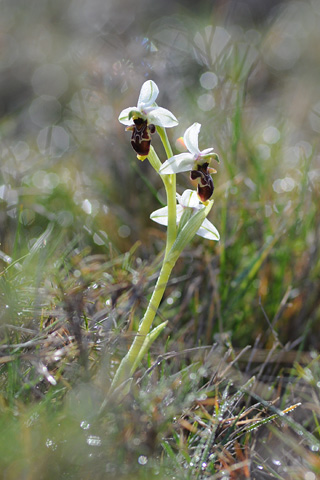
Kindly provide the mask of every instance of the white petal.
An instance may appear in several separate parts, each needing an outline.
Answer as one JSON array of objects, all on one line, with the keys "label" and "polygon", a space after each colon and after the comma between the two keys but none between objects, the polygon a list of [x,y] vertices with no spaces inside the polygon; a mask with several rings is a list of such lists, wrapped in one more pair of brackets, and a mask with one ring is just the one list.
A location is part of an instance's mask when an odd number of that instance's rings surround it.
[{"label": "white petal", "polygon": [[192,170],[194,165],[194,157],[191,153],[185,152],[172,157],[163,163],[159,170],[159,174],[170,174],[183,172]]},{"label": "white petal", "polygon": [[168,206],[161,208],[151,213],[150,218],[157,223],[163,225],[168,225]]},{"label": "white petal", "polygon": [[138,113],[137,107],[128,107],[121,112],[118,118],[119,122],[123,124],[128,126],[133,124],[133,122],[131,118],[129,120],[129,116],[130,112],[135,111],[137,111]]},{"label": "white petal", "polygon": [[[157,223],[163,225],[167,226],[168,224],[168,208],[167,206],[157,210],[152,213],[151,212],[150,218]],[[180,205],[177,205],[176,210],[176,220],[178,224],[180,220],[183,213],[184,208]]]},{"label": "white petal", "polygon": [[205,149],[200,152],[201,153],[201,157],[202,156],[206,155],[214,150],[212,146],[211,148],[209,148]]},{"label": "white petal", "polygon": [[207,219],[205,219],[197,232],[196,231],[197,235],[201,236],[206,239],[218,241],[220,239],[220,235],[218,231],[214,225]]},{"label": "white petal", "polygon": [[178,200],[180,204],[184,207],[195,208],[199,207],[199,200],[196,192],[190,189],[186,189],[183,193],[179,200]]},{"label": "white petal", "polygon": [[201,154],[198,146],[198,138],[201,126],[201,124],[197,123],[195,123],[189,127],[185,132],[184,137],[184,142],[188,150],[192,153],[197,155]]},{"label": "white petal", "polygon": [[155,107],[148,109],[144,109],[144,113],[146,113],[148,118],[148,123],[152,123],[152,124],[166,128],[174,127],[174,126],[178,125],[178,121],[174,115],[168,110],[164,108],[160,107]]},{"label": "white petal", "polygon": [[156,84],[152,80],[148,80],[143,84],[141,88],[137,106],[138,106],[139,109],[143,109],[145,107],[151,106],[155,101],[159,93],[159,90]]},{"label": "white petal", "polygon": [[176,211],[176,217],[177,223],[179,223],[183,213],[184,209],[180,204],[178,206],[177,204]]}]

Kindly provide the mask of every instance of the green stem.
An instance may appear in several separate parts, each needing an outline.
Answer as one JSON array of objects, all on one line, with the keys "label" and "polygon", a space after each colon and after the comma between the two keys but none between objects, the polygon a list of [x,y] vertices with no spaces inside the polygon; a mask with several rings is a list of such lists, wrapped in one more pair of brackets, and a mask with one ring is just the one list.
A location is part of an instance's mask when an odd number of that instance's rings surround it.
[{"label": "green stem", "polygon": [[[154,319],[163,296],[165,290],[175,262],[169,262],[165,260],[162,266],[156,285],[151,298],[146,312],[141,322],[139,327],[138,332],[128,353],[128,357],[131,365],[132,363],[132,366],[144,342],[146,336],[149,332],[151,326]],[[130,372],[132,375],[133,371]]]},{"label": "green stem", "polygon": [[137,334],[127,354],[123,359],[120,364],[112,383],[111,388],[113,389],[117,387],[126,380],[133,374],[136,367],[136,360],[143,345],[146,337],[149,331],[164,293],[166,286],[175,263],[175,261],[170,261],[164,260],[156,285],[149,303],[148,307],[142,320],[141,320]]},{"label": "green stem", "polygon": [[[169,175],[165,175],[167,178],[167,182],[166,191],[167,195],[168,215],[167,245],[166,246],[165,257],[166,257],[175,241],[177,233],[176,216],[176,174],[171,174]],[[157,126],[157,131],[159,135],[168,159],[173,156],[173,152],[165,128]]]},{"label": "green stem", "polygon": [[166,175],[169,177],[166,187],[168,214],[167,241],[165,253],[165,258],[166,258],[170,250],[176,239],[177,232],[176,215],[176,174]]},{"label": "green stem", "polygon": [[168,138],[166,131],[163,127],[156,127],[156,128],[161,140],[166,152],[167,158],[169,158],[173,156],[173,152],[169,141]]},{"label": "green stem", "polygon": [[[145,314],[140,323],[137,334],[128,352],[119,365],[112,383],[111,388],[113,390],[127,380],[135,371],[141,358],[141,354],[144,344],[161,301],[173,268],[177,258],[169,257],[169,253],[176,240],[177,235],[176,214],[176,174],[170,175],[160,175],[164,184],[166,190],[168,210],[168,222],[166,248],[163,262],[158,279]],[[165,129],[158,127],[158,132],[165,149],[168,158],[173,155],[172,151]],[[148,157],[149,161],[153,168],[158,172],[162,164],[153,147],[151,145]]]},{"label": "green stem", "polygon": [[[165,259],[168,254],[170,250],[176,239],[177,232],[176,217],[176,174],[170,175],[160,175],[164,184],[166,190],[168,211],[168,217],[167,240],[165,254]],[[153,147],[151,145],[150,150],[148,157],[150,163],[158,173],[162,164]],[[169,143],[167,139],[167,149],[172,150]],[[167,138],[166,134],[164,138]]]},{"label": "green stem", "polygon": [[[148,156],[148,159],[151,165],[155,170],[158,174],[159,172],[159,170],[162,164],[152,145],[151,144],[150,149]],[[164,183],[165,185],[166,183],[166,176],[160,175]]]}]

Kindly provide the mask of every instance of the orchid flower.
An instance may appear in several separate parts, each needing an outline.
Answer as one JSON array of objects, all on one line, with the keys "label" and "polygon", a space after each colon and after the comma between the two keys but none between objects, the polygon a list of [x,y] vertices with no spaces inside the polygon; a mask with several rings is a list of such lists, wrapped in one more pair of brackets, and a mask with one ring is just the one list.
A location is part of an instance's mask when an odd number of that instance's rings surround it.
[{"label": "orchid flower", "polygon": [[148,155],[151,142],[151,134],[155,132],[155,126],[166,128],[177,126],[178,122],[175,116],[168,110],[162,107],[158,107],[155,101],[159,93],[159,90],[155,82],[148,80],[142,85],[136,107],[129,107],[125,109],[119,114],[119,122],[127,126],[127,130],[132,130],[131,144],[134,149],[139,155],[144,156]]},{"label": "orchid flower", "polygon": [[159,171],[160,174],[170,174],[191,171],[191,179],[198,181],[197,193],[201,201],[204,202],[210,198],[213,192],[214,188],[213,182],[211,177],[211,173],[215,173],[214,169],[209,168],[209,165],[212,159],[219,161],[217,154],[213,153],[213,148],[209,148],[202,150],[199,149],[198,142],[198,138],[201,126],[199,123],[195,123],[186,130],[183,138],[188,151],[174,156],[168,159],[161,167]]},{"label": "orchid flower", "polygon": [[[182,195],[176,194],[178,202],[177,209],[177,224],[179,223],[183,214],[186,209],[190,209],[193,216],[199,209],[204,208],[204,204],[200,203],[196,192],[190,189],[186,189]],[[199,229],[196,234],[210,240],[214,240],[218,241],[220,237],[219,233],[215,226],[206,218]],[[154,211],[150,216],[150,218],[157,223],[163,225],[168,226],[168,208],[167,206]]]}]

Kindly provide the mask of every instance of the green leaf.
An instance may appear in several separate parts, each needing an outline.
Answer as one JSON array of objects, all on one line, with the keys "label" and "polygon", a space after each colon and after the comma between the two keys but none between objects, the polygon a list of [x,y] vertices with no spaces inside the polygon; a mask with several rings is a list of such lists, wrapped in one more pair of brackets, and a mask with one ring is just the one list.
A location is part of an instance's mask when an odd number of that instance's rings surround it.
[{"label": "green leaf", "polygon": [[131,369],[131,373],[133,373],[136,369],[138,365],[142,360],[144,356],[149,350],[152,344],[157,338],[167,325],[168,321],[165,321],[159,325],[149,332],[149,333],[146,337],[137,357]]},{"label": "green leaf", "polygon": [[213,205],[213,201],[210,201],[206,206],[193,215],[180,231],[178,234],[177,238],[172,247],[168,255],[167,260],[169,262],[174,262],[174,264],[184,249],[190,242],[194,236],[201,226],[203,222],[209,213]]}]

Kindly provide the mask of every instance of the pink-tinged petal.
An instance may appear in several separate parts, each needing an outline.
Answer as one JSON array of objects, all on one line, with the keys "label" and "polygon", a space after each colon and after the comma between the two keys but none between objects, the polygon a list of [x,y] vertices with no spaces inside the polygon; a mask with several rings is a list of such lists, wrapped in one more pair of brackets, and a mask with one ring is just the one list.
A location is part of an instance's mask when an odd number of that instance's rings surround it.
[{"label": "pink-tinged petal", "polygon": [[142,86],[140,92],[137,106],[141,110],[146,107],[151,106],[155,101],[159,93],[159,90],[157,86],[154,81],[150,80],[147,80]]},{"label": "pink-tinged petal", "polygon": [[194,157],[191,153],[185,152],[172,157],[163,163],[159,170],[159,174],[170,174],[183,172],[192,170],[194,166]]},{"label": "pink-tinged petal", "polygon": [[157,223],[163,225],[167,226],[168,224],[168,206],[161,208],[151,213],[150,218]]},{"label": "pink-tinged petal", "polygon": [[166,128],[174,127],[174,126],[178,125],[178,121],[174,115],[168,110],[164,108],[160,107],[151,107],[144,109],[144,113],[146,113],[147,114],[148,122],[161,127]]},{"label": "pink-tinged petal", "polygon": [[220,239],[220,235],[218,231],[214,225],[207,219],[205,219],[202,224],[198,231],[195,233],[200,236],[207,239],[212,240],[218,241]]},{"label": "pink-tinged petal", "polygon": [[180,199],[179,200],[180,205],[184,207],[195,208],[195,209],[199,208],[199,200],[196,192],[190,189],[186,189],[183,193]]},{"label": "pink-tinged petal", "polygon": [[201,126],[199,123],[195,123],[189,127],[185,132],[184,137],[184,141],[187,148],[190,152],[196,155],[200,155],[200,151],[198,145],[198,138]]},{"label": "pink-tinged petal", "polygon": [[131,112],[135,112],[141,116],[141,114],[137,108],[138,107],[128,107],[121,112],[118,118],[119,122],[127,126],[129,126],[133,124],[133,122],[132,118],[129,118]]}]

